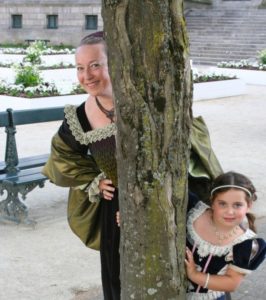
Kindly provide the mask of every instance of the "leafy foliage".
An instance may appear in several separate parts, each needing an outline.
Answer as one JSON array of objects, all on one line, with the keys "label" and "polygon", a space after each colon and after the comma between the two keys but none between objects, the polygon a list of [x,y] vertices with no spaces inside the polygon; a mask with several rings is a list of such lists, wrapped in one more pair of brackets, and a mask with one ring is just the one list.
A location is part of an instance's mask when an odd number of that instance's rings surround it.
[{"label": "leafy foliage", "polygon": [[265,65],[265,70],[266,68],[266,49],[265,49],[259,52],[259,58],[262,65]]},{"label": "leafy foliage", "polygon": [[35,41],[34,43],[30,44],[30,45],[26,50],[26,56],[25,56],[23,61],[25,62],[29,62],[32,64],[41,64],[41,56],[43,52],[46,48],[45,43],[41,41]]},{"label": "leafy foliage", "polygon": [[29,64],[21,64],[15,67],[16,71],[15,84],[20,85],[18,84],[22,84],[25,87],[30,87],[39,85],[42,81],[39,71],[36,66]]}]

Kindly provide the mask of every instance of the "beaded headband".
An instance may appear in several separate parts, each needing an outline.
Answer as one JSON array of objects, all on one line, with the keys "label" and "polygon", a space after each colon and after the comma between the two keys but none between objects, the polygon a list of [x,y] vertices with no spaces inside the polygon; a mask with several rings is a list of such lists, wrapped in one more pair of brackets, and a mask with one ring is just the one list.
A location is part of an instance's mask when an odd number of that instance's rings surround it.
[{"label": "beaded headband", "polygon": [[221,185],[223,186],[219,186],[215,188],[211,191],[211,197],[215,191],[223,188],[235,188],[240,189],[244,191],[248,194],[250,198],[252,197],[252,193],[247,189],[241,186],[235,185]]}]

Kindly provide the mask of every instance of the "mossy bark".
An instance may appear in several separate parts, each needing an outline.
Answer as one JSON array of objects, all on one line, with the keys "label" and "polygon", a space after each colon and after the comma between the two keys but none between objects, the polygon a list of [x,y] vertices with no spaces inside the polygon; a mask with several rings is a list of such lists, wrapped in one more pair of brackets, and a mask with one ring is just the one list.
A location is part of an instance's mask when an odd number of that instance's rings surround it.
[{"label": "mossy bark", "polygon": [[191,111],[192,87],[190,66],[188,54],[188,42],[183,13],[183,1],[104,0],[102,4],[102,12],[108,47],[109,67],[115,97],[118,129],[117,138],[117,151],[120,211],[121,215],[121,271],[122,299],[185,299],[185,287],[186,279],[184,269],[185,235],[187,188],[187,173],[189,157],[189,137],[192,117]]}]

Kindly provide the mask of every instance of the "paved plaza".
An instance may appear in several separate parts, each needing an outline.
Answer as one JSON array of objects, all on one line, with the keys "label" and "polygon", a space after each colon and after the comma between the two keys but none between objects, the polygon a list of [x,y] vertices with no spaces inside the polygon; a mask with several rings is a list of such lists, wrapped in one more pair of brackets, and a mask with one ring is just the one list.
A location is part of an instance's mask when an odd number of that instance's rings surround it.
[{"label": "paved plaza", "polygon": [[[102,300],[100,274],[99,253],[86,248],[70,230],[66,220],[67,189],[57,187],[47,182],[42,189],[37,188],[29,194],[25,202],[29,209],[29,217],[37,222],[36,226],[18,225],[7,222],[0,222],[0,275],[0,300]],[[266,162],[265,156],[266,150],[266,86],[247,85],[247,94],[240,96],[195,102],[193,106],[194,115],[202,115],[208,125],[214,149],[225,171],[232,170],[242,172],[250,176],[258,190],[258,200],[254,207],[254,211],[258,217],[259,232],[266,239],[266,182],[265,178]],[[17,131],[17,140],[19,155],[23,156],[41,154],[49,151],[51,138],[59,126],[58,122],[35,125],[20,126]],[[266,263],[258,271],[246,277],[239,290],[232,295],[233,300],[264,300],[266,291],[265,283],[266,269]],[[0,160],[4,160],[4,147],[3,142],[5,138],[5,132],[1,127],[0,136],[1,145],[0,154]]]}]

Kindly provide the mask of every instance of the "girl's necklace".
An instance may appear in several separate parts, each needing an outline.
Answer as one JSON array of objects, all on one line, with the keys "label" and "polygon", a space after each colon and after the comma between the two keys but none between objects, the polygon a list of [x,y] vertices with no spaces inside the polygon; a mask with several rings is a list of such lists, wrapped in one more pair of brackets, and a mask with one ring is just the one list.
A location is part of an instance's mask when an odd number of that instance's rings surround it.
[{"label": "girl's necklace", "polygon": [[220,232],[216,226],[214,222],[212,216],[211,218],[211,224],[214,230],[215,236],[217,237],[218,241],[220,244],[224,241],[229,239],[230,238],[231,238],[237,234],[238,225],[234,227],[234,228],[227,232]]},{"label": "girl's necklace", "polygon": [[114,108],[113,108],[110,110],[105,109],[99,101],[97,97],[95,97],[96,103],[99,109],[105,114],[108,119],[110,119],[111,123],[115,122],[114,121]]}]

